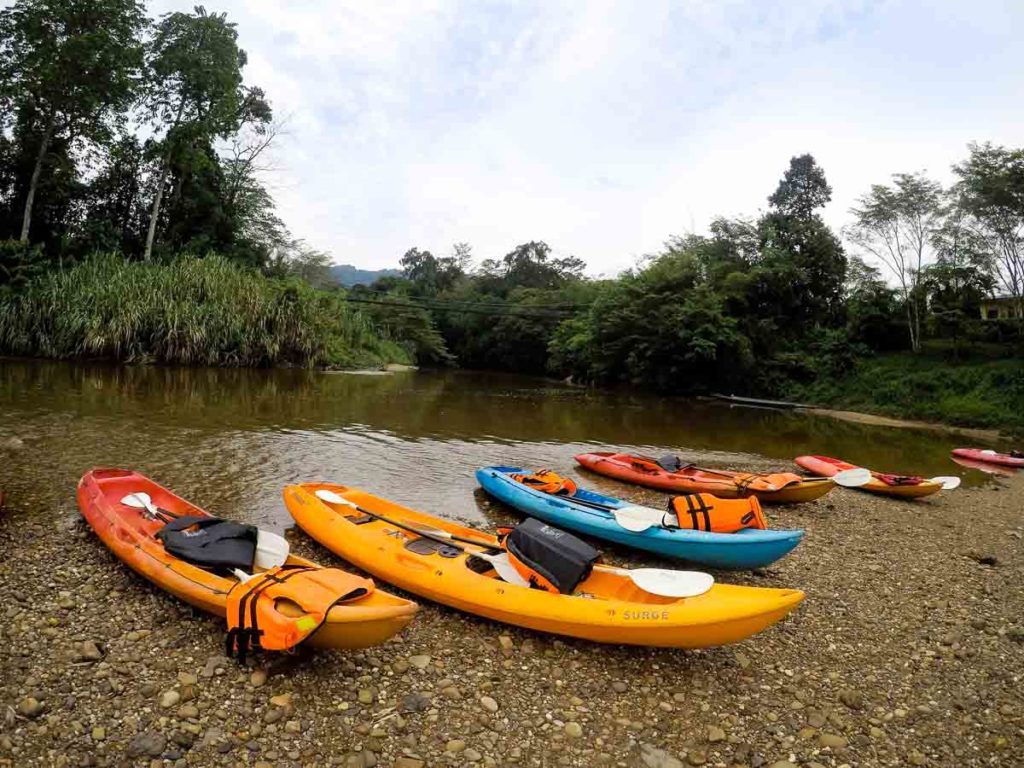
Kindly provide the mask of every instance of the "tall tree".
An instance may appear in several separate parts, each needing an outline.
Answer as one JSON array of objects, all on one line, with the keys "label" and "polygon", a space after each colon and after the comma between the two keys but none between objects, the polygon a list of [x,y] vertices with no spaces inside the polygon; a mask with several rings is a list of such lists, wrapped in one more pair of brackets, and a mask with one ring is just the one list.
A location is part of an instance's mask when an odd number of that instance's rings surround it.
[{"label": "tall tree", "polygon": [[842,290],[846,275],[847,261],[841,243],[817,211],[830,201],[832,191],[821,168],[810,153],[791,158],[790,164],[776,190],[769,198],[770,209],[758,223],[761,251],[759,267],[763,272],[768,288],[774,283],[788,300],[775,304],[781,311],[780,318],[791,331],[802,335],[808,325],[835,327],[842,323]]},{"label": "tall tree", "polygon": [[150,76],[148,110],[153,123],[165,130],[159,146],[159,162],[156,174],[156,185],[144,250],[145,259],[151,258],[166,185],[174,163],[184,157],[191,156],[203,160],[204,152],[196,149],[210,146],[215,139],[232,136],[244,122],[269,123],[271,111],[261,91],[243,87],[241,73],[246,63],[246,53],[238,47],[235,25],[227,21],[226,14],[208,14],[202,6],[197,6],[192,14],[177,12],[166,14],[158,23],[148,51]]},{"label": "tall tree", "polygon": [[850,210],[856,220],[844,231],[848,238],[856,245],[888,267],[897,281],[905,308],[912,351],[919,351],[921,342],[921,306],[923,302],[921,283],[924,269],[934,256],[933,244],[942,225],[942,190],[939,184],[918,173],[914,174],[894,174],[892,185],[873,185],[869,193],[859,198],[857,206]]},{"label": "tall tree", "polygon": [[985,143],[981,145],[971,144],[969,159],[953,168],[959,179],[955,189],[962,207],[972,218],[975,230],[989,242],[994,253],[1000,283],[1008,295],[1016,300],[1018,317],[1024,325],[1024,149],[1009,149]]},{"label": "tall tree", "polygon": [[54,139],[62,136],[69,144],[78,138],[94,140],[107,136],[107,119],[124,110],[134,97],[142,62],[141,33],[147,21],[141,4],[135,0],[20,0],[0,12],[0,107],[28,110],[37,118],[38,133],[34,135],[35,155],[23,209],[20,238],[23,243],[29,240],[33,209],[42,173]]}]

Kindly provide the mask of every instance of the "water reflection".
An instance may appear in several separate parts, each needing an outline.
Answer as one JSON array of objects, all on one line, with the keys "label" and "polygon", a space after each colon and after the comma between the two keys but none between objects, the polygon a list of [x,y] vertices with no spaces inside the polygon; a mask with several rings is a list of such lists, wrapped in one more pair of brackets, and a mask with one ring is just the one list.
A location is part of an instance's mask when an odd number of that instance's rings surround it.
[{"label": "water reflection", "polygon": [[847,423],[794,413],[731,407],[716,403],[583,389],[513,376],[467,372],[413,373],[371,377],[292,370],[269,371],[111,366],[0,360],[0,430],[25,439],[26,449],[2,470],[0,485],[30,484],[50,504],[74,503],[70,491],[81,472],[98,464],[133,466],[212,510],[282,528],[289,523],[279,496],[284,483],[325,478],[352,484],[443,515],[480,520],[472,471],[481,464],[504,463],[570,468],[573,454],[600,444],[654,453],[672,451],[710,465],[735,463],[749,454],[777,459],[783,468],[799,453],[825,453],[886,470],[963,475],[968,483],[986,481],[983,473],[952,464],[948,452],[958,441],[950,435]]}]

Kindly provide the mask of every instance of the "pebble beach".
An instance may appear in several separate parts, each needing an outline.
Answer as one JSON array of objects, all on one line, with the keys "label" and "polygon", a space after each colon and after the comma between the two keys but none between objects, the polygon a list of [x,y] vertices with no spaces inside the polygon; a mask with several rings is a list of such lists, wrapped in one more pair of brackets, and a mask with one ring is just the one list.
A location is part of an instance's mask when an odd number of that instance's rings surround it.
[{"label": "pebble beach", "polygon": [[[0,623],[0,764],[66,766],[424,767],[429,766],[752,766],[826,768],[842,766],[1010,766],[1024,764],[1024,540],[1024,477],[1012,477],[910,503],[839,488],[814,503],[767,509],[773,527],[805,527],[808,536],[795,552],[765,570],[714,574],[725,582],[803,588],[807,600],[781,624],[737,645],[693,652],[604,645],[545,635],[467,616],[423,600],[413,623],[389,643],[357,653],[311,651],[258,657],[243,665],[223,655],[224,624],[174,599],[129,571],[105,549],[77,514],[72,488],[40,492],[27,485],[10,487],[0,522],[0,592],[4,597]],[[294,550],[325,564],[343,564],[296,530],[288,533]],[[604,547],[608,561],[626,565],[666,565],[618,548]],[[660,505],[662,495],[630,487],[630,499]]]}]

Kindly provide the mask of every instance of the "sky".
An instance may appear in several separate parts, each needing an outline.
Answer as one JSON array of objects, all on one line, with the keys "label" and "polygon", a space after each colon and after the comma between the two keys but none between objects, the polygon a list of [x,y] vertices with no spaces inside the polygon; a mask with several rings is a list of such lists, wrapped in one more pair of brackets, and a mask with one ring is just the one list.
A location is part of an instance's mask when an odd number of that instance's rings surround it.
[{"label": "sky", "polygon": [[[810,1],[775,3],[758,0],[601,0],[494,2],[487,0],[298,0],[205,0],[208,11],[227,11],[248,54],[246,83],[262,87],[287,126],[266,179],[289,230],[340,262],[367,268],[390,267],[412,246],[446,256],[455,242],[469,242],[477,259],[499,258],[521,242],[544,239],[557,255],[583,258],[591,275],[612,275],[659,249],[671,235],[704,232],[714,216],[758,215],[794,155],[812,152],[835,190],[824,217],[837,230],[849,220],[849,207],[875,183],[885,183],[893,173],[924,171],[945,183],[971,141],[1024,145],[1024,0]],[[192,9],[195,0],[150,0],[150,14]]]}]

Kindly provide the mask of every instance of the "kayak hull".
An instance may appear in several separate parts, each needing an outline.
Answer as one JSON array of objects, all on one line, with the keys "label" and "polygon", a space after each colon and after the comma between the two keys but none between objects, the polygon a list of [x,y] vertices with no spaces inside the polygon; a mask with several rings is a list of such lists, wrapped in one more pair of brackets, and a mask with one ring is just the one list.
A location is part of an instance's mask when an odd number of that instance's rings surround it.
[{"label": "kayak hull", "polygon": [[510,467],[496,466],[477,469],[476,477],[481,486],[488,494],[523,513],[557,526],[586,535],[665,556],[718,568],[743,569],[763,567],[786,555],[799,544],[804,534],[803,530],[766,530],[747,528],[735,533],[717,533],[685,529],[670,529],[655,525],[643,532],[629,531],[618,524],[611,512],[595,509],[577,501],[595,503],[614,508],[632,506],[627,502],[580,488],[573,496],[556,496],[533,489],[512,479],[510,474],[529,474],[529,470]]},{"label": "kayak hull", "polygon": [[389,524],[345,505],[328,504],[315,496],[316,490],[329,490],[375,514],[384,515],[405,525],[424,526],[480,541],[484,548],[496,548],[495,536],[401,506],[357,489],[333,484],[312,483],[287,487],[284,492],[285,504],[300,527],[327,548],[362,569],[402,589],[471,614],[530,629],[604,643],[684,648],[710,647],[739,641],[771,626],[795,608],[805,596],[800,591],[716,584],[706,593],[692,598],[665,598],[645,593],[617,570],[598,565],[574,595],[554,594],[501,581],[492,570],[482,571],[469,565],[482,562],[462,552],[419,551],[417,544],[430,543],[403,527]]},{"label": "kayak hull", "polygon": [[[942,490],[942,484],[925,480],[921,483],[910,485],[891,485],[883,481],[876,472],[872,471],[872,478],[866,483],[855,489],[892,497],[910,499],[925,497]],[[855,465],[836,459],[818,456],[800,456],[793,460],[797,465],[806,470],[829,478],[841,471],[857,468]]]},{"label": "kayak hull", "polygon": [[743,479],[757,477],[749,473],[722,471],[713,475],[701,470],[690,472],[670,472],[666,470],[651,472],[637,470],[628,463],[617,459],[618,454],[603,452],[591,452],[575,456],[575,460],[583,467],[593,472],[625,482],[677,494],[690,493],[709,493],[725,499],[756,497],[763,503],[772,504],[802,503],[815,500],[830,492],[836,485],[828,478],[800,478],[796,475],[790,484],[776,490],[750,488]]},{"label": "kayak hull", "polygon": [[1017,457],[992,451],[988,451],[980,449],[964,448],[957,448],[952,451],[952,454],[957,457],[1002,466],[1014,468],[1024,468],[1024,458]]},{"label": "kayak hull", "polygon": [[[94,469],[84,475],[78,484],[77,495],[81,513],[92,529],[117,558],[138,574],[176,597],[210,614],[226,619],[227,593],[237,581],[194,566],[167,553],[155,536],[163,523],[145,517],[141,511],[119,503],[119,499],[133,492],[143,491],[149,494],[157,506],[178,515],[207,516],[206,511],[192,505],[138,473],[117,469]],[[323,625],[302,644],[321,648],[358,649],[380,644],[404,628],[414,616],[417,608],[415,603],[375,589],[365,599],[333,607],[329,612]],[[286,563],[307,566],[315,564],[291,554]]]}]

